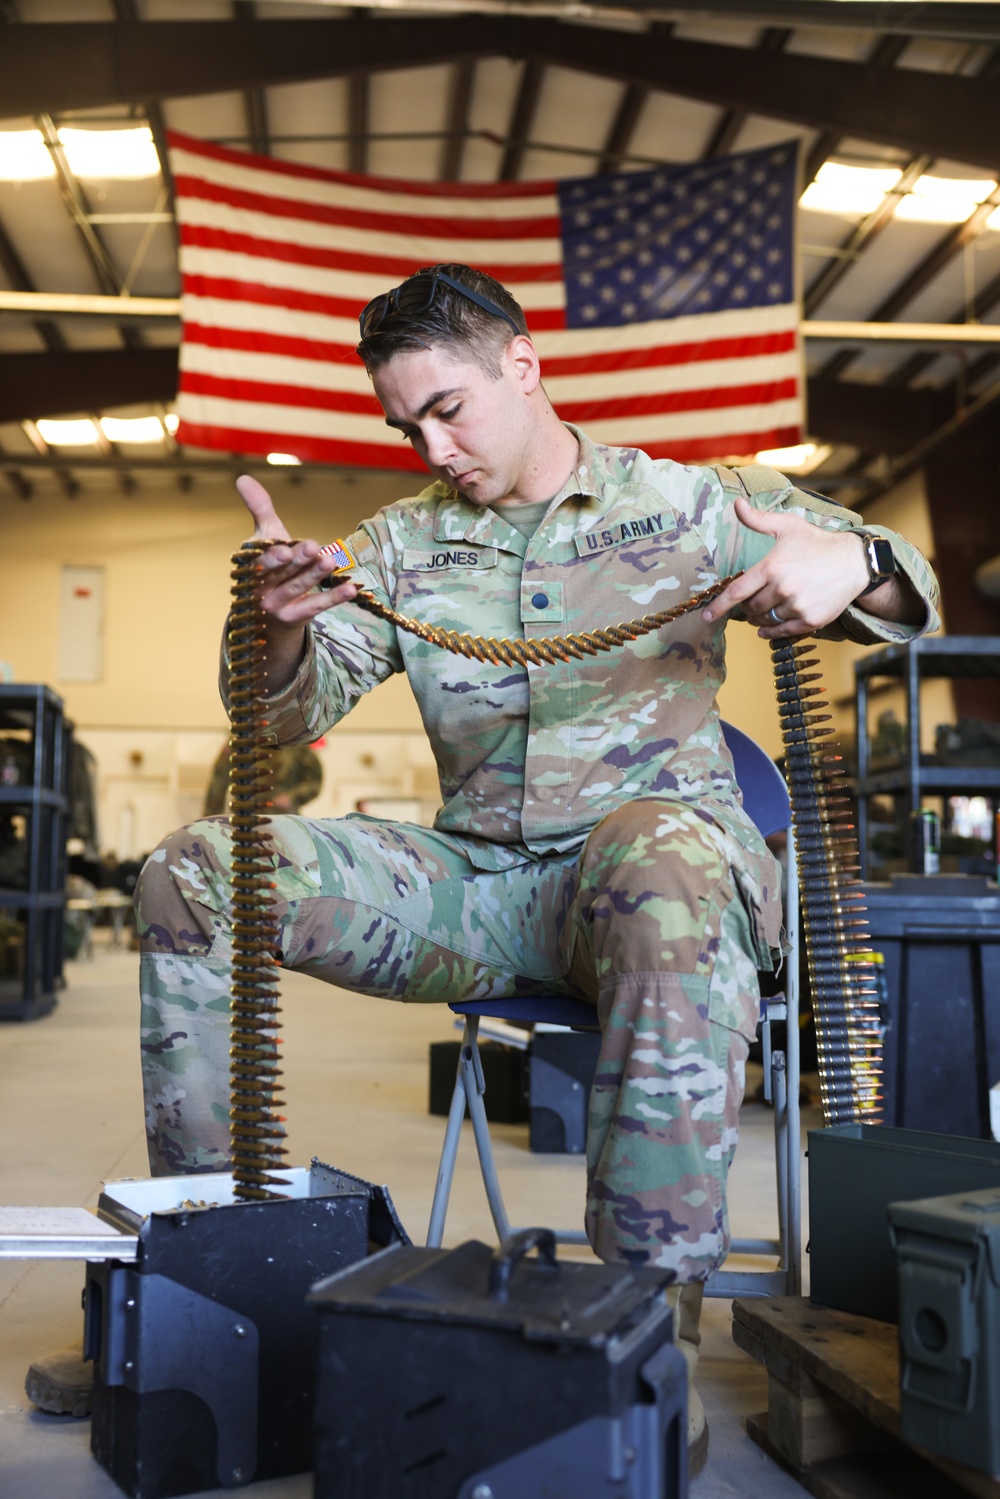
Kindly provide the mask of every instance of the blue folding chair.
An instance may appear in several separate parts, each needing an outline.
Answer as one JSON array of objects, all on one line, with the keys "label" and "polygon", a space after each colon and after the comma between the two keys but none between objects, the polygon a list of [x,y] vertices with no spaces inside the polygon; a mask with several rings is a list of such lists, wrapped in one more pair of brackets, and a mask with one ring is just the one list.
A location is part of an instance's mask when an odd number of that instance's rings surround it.
[{"label": "blue folding chair", "polygon": [[[776,1166],[778,1231],[776,1239],[733,1239],[732,1254],[777,1258],[777,1267],[759,1270],[720,1270],[707,1282],[706,1293],[714,1296],[800,1295],[801,1160],[799,1110],[798,929],[798,878],[787,784],[775,764],[753,740],[729,724],[722,725],[748,814],[764,837],[785,831],[788,841],[785,928],[791,950],[785,964],[785,993],[762,1001],[760,1028],[764,1061],[765,1095],[773,1104]],[[596,1031],[594,1005],[564,996],[550,995],[451,1003],[451,1010],[464,1019],[464,1032],[427,1235],[427,1245],[438,1246],[442,1241],[466,1107],[470,1116],[485,1190],[497,1235],[501,1241],[513,1232],[502,1196],[484,1103],[485,1083],[479,1048],[479,1021],[487,1018],[514,1026],[542,1025]],[[771,1024],[778,1021],[786,1023],[786,1042],[783,1051],[771,1047]],[[583,1230],[556,1229],[556,1238],[562,1243],[586,1243]]]}]

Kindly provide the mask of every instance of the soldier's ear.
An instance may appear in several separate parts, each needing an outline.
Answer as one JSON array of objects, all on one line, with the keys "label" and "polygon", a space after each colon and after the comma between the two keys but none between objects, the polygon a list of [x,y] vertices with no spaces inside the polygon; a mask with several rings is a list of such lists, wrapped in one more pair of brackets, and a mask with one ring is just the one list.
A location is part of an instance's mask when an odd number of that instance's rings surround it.
[{"label": "soldier's ear", "polygon": [[518,335],[509,344],[505,352],[505,358],[517,381],[526,393],[531,393],[540,383],[540,366],[537,352],[530,338],[525,335]]}]

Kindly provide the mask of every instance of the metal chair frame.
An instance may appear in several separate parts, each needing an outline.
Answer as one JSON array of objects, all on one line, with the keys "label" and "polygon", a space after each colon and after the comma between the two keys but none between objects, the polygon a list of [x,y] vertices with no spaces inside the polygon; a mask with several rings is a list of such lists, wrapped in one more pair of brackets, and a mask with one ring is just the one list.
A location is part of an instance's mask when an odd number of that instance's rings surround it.
[{"label": "metal chair frame", "polygon": [[[801,1288],[801,1156],[799,1096],[799,1031],[798,974],[799,926],[797,861],[787,786],[778,769],[753,740],[729,724],[723,725],[747,811],[763,836],[785,831],[788,838],[785,925],[790,951],[785,966],[785,994],[762,1000],[760,1028],[763,1052],[765,1096],[773,1105],[778,1230],[776,1239],[733,1238],[731,1255],[778,1257],[776,1269],[720,1269],[705,1285],[710,1296],[800,1295]],[[485,1107],[485,1082],[479,1048],[481,1018],[502,1022],[493,1035],[525,1046],[526,1040],[507,1025],[542,1023],[596,1031],[593,1006],[584,1001],[556,995],[502,1000],[455,1002],[449,1007],[464,1020],[464,1031],[428,1229],[427,1245],[441,1245],[466,1108],[471,1120],[484,1187],[498,1238],[503,1241],[513,1230],[501,1190]],[[587,1243],[583,1230],[559,1229],[555,1231],[559,1243]],[[786,1022],[786,1048],[772,1047],[771,1024]]]}]

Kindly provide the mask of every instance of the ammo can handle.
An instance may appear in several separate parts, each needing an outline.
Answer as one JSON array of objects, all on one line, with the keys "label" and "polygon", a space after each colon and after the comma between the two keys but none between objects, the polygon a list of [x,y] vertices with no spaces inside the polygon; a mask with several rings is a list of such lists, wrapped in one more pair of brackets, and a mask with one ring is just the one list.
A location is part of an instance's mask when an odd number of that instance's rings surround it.
[{"label": "ammo can handle", "polygon": [[525,1229],[507,1237],[493,1255],[489,1275],[489,1294],[491,1298],[502,1301],[508,1299],[510,1278],[517,1263],[531,1248],[537,1248],[554,1270],[559,1268],[556,1256],[556,1236],[554,1230],[538,1227]]}]

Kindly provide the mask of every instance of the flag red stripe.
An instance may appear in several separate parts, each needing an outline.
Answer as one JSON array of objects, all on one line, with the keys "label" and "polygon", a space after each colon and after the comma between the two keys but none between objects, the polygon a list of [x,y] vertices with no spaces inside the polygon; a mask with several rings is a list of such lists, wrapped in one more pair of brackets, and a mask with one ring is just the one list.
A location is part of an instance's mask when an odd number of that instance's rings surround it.
[{"label": "flag red stripe", "polygon": [[458,223],[453,219],[436,215],[414,215],[311,203],[229,187],[181,174],[174,178],[177,199],[198,199],[226,205],[273,218],[290,219],[367,230],[374,232],[456,239],[513,240],[558,239],[560,234],[560,216],[550,214],[530,218],[462,220]]},{"label": "flag red stripe", "polygon": [[[403,279],[424,264],[426,257],[415,252],[409,259],[299,245],[200,225],[181,225],[180,245],[208,249],[214,249],[282,262]],[[506,263],[478,266],[500,280],[508,279],[523,283],[562,282],[562,262],[524,266]]]},{"label": "flag red stripe", "polygon": [[281,307],[297,311],[315,312],[334,317],[343,317],[356,320],[366,304],[362,298],[337,297],[227,278],[211,277],[186,273],[183,282],[183,294],[226,301]]},{"label": "flag red stripe", "polygon": [[757,405],[784,399],[794,399],[798,392],[798,382],[794,377],[782,380],[737,386],[713,387],[708,389],[655,393],[649,395],[581,401],[559,401],[558,407],[560,418],[578,424],[622,417],[633,417],[710,410],[749,405]]},{"label": "flag red stripe", "polygon": [[[421,461],[409,447],[298,436],[181,422],[176,439],[184,445],[247,454],[288,453],[306,462],[418,472],[429,483],[430,477]],[[725,457],[746,456],[765,448],[786,446],[801,441],[799,426],[784,426],[760,432],[729,434],[712,437],[642,443],[642,449],[652,458],[669,458],[682,463],[701,462]]]},{"label": "flag red stripe", "polygon": [[182,421],[175,436],[182,445],[249,454],[286,453],[308,462],[420,472],[427,484],[431,479],[420,459],[412,449],[400,442],[397,448],[379,444],[262,432]]},{"label": "flag red stripe", "polygon": [[[790,330],[782,333],[610,352],[545,358],[545,376],[572,376],[675,365],[786,352],[795,349],[796,333]],[[267,353],[318,361],[340,361],[354,356],[354,345],[269,333],[217,327],[186,321],[184,328],[184,342],[258,353]],[[565,326],[563,314],[549,313],[531,315],[532,331],[557,331]],[[201,278],[205,284],[223,287],[245,283],[217,283]],[[207,291],[201,295],[224,295],[218,291]]]},{"label": "flag red stripe", "polygon": [[278,176],[349,185],[416,197],[491,199],[529,198],[554,195],[558,189],[555,179],[513,183],[476,183],[422,182],[385,177],[376,178],[277,159],[236,150],[170,130],[167,135],[169,145],[195,155]]},{"label": "flag red stripe", "polygon": [[629,369],[675,365],[711,360],[734,359],[791,351],[797,346],[795,329],[785,331],[737,337],[733,337],[595,353],[585,356],[545,357],[544,373],[546,377],[589,373],[612,372]]},{"label": "flag red stripe", "polygon": [[794,425],[749,433],[729,434],[711,437],[664,441],[644,441],[640,448],[651,458],[670,458],[682,463],[716,460],[725,457],[739,457],[748,456],[767,449],[783,447],[800,443],[802,439],[801,427]]},{"label": "flag red stripe", "polygon": [[[583,402],[559,401],[560,418],[579,424],[606,419],[719,409],[794,398],[797,393],[797,380],[788,380],[722,388],[675,392]],[[374,394],[320,389],[284,383],[242,379],[193,371],[182,371],[179,390],[192,394],[217,396],[234,400],[382,417],[382,409]]]},{"label": "flag red stripe", "polygon": [[269,354],[325,362],[354,362],[357,358],[354,344],[341,344],[262,332],[255,330],[239,330],[186,322],[183,327],[184,344],[194,344],[258,354]]},{"label": "flag red stripe", "polygon": [[216,396],[232,400],[366,415],[381,418],[384,414],[375,394],[342,391],[329,391],[275,382],[256,381],[189,371],[181,373],[179,389],[190,394]]},{"label": "flag red stripe", "polygon": [[[367,302],[363,299],[336,297],[226,278],[211,277],[186,273],[183,280],[183,294],[227,301],[280,307],[295,311],[313,312],[333,317],[344,317],[356,321]],[[564,309],[541,309],[531,314],[531,326],[534,331],[563,329],[565,325]]]}]

